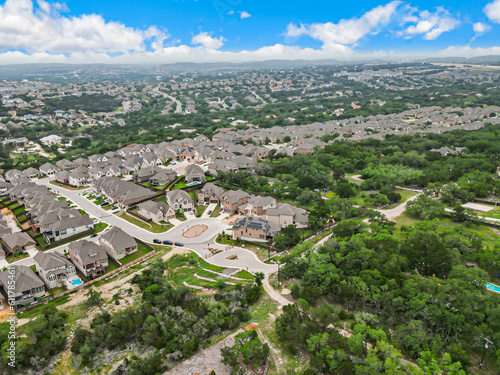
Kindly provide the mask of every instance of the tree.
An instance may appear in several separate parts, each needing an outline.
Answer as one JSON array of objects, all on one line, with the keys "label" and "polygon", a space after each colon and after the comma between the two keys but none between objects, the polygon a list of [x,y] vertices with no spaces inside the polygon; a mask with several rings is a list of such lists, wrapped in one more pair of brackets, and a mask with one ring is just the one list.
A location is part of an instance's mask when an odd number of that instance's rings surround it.
[{"label": "tree", "polygon": [[101,304],[103,300],[101,296],[101,293],[91,288],[90,288],[88,292],[85,295],[87,298],[86,304],[89,306],[96,306]]},{"label": "tree", "polygon": [[255,283],[259,286],[263,285],[262,284],[262,279],[263,281],[265,277],[264,273],[260,272],[257,272],[255,275]]},{"label": "tree", "polygon": [[401,194],[393,191],[390,192],[386,194],[386,195],[390,203],[395,203],[400,202],[402,197]]},{"label": "tree", "polygon": [[344,198],[348,198],[356,196],[357,193],[355,187],[354,189],[353,185],[347,182],[339,182],[335,188],[335,192],[337,193],[339,197]]},{"label": "tree", "polygon": [[411,216],[423,219],[430,220],[440,217],[444,215],[445,211],[443,204],[423,195],[420,195],[415,199],[408,202],[406,206],[406,210]]}]

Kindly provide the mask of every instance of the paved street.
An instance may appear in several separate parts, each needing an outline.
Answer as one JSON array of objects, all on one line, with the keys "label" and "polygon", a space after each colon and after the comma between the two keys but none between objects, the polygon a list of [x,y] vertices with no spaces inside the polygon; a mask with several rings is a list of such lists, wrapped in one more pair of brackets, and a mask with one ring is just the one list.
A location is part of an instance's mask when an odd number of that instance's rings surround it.
[{"label": "paved street", "polygon": [[[222,215],[217,218],[203,217],[197,218],[193,215],[186,214],[188,220],[183,222],[176,220],[171,221],[175,226],[166,233],[152,233],[133,224],[105,210],[87,199],[80,195],[89,190],[70,190],[50,184],[46,178],[35,181],[37,184],[46,186],[71,201],[86,212],[93,218],[97,218],[101,221],[111,226],[118,226],[127,233],[147,243],[153,243],[153,239],[166,240],[183,243],[185,247],[195,252],[204,258],[212,254],[207,249],[209,245],[214,248],[227,249],[222,245],[215,244],[214,240],[219,233],[228,228],[228,224],[223,219],[227,215]],[[245,249],[236,247],[205,259],[208,262],[220,266],[247,269],[252,272],[258,272],[271,273],[277,270],[276,266],[263,263],[257,259],[254,253]],[[192,226],[201,224],[207,225],[208,229],[196,238],[184,238],[183,233]],[[32,265],[34,260],[30,257],[20,261],[19,264]],[[48,251],[56,251],[63,253],[67,246],[65,245]],[[238,260],[226,260],[230,255],[237,255]],[[209,205],[208,209],[212,209],[216,206]]]}]

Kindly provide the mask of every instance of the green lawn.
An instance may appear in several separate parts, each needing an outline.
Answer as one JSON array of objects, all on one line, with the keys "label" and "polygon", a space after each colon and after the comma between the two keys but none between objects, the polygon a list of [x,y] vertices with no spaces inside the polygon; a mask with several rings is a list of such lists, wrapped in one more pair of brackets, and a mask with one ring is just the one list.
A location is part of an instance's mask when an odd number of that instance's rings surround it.
[{"label": "green lawn", "polygon": [[58,287],[50,289],[49,290],[49,295],[56,295],[60,293],[65,292],[67,289],[68,288],[64,286],[62,287]]},{"label": "green lawn", "polygon": [[219,216],[221,211],[221,208],[220,203],[219,206],[218,204],[210,215],[210,217],[217,217]]},{"label": "green lawn", "polygon": [[207,206],[201,205],[197,205],[196,208],[196,214],[198,217],[202,215],[205,211],[207,208]]},{"label": "green lawn", "polygon": [[47,242],[44,236],[43,235],[39,237],[37,237],[36,241],[37,241],[41,244],[39,245],[46,246],[47,246]]},{"label": "green lawn", "polygon": [[70,295],[64,295],[66,296],[59,297],[51,301],[46,304],[42,304],[28,309],[18,314],[18,318],[31,318],[39,315],[40,311],[44,309],[47,306],[58,306],[63,304],[69,301],[71,297]]},{"label": "green lawn", "polygon": [[418,194],[420,194],[417,192],[404,190],[396,189],[395,192],[401,194],[401,198],[402,197],[400,201],[401,203]]},{"label": "green lawn", "polygon": [[13,211],[13,213],[15,216],[19,216],[20,214],[24,213],[26,208],[24,206],[22,207],[21,207]]},{"label": "green lawn", "polygon": [[214,265],[211,264],[202,259],[200,259],[199,262],[199,266],[202,268],[204,268],[215,272],[222,273],[222,271],[226,268],[218,266]]},{"label": "green lawn", "polygon": [[119,268],[120,267],[118,263],[114,260],[112,258],[108,258],[108,266],[106,267],[105,274],[107,274]]},{"label": "green lawn", "polygon": [[181,221],[186,221],[187,219],[184,213],[177,213],[176,211],[176,219],[177,219]]},{"label": "green lawn", "polygon": [[123,219],[139,227],[149,231],[153,233],[162,233],[167,231],[174,226],[171,224],[169,224],[165,226],[159,225],[153,222],[149,223],[146,223],[129,215],[124,212],[121,213],[116,215]]},{"label": "green lawn", "polygon": [[152,251],[144,245],[139,243],[138,246],[138,250],[135,252],[119,260],[122,265],[129,263],[137,259],[150,252]]},{"label": "green lawn", "polygon": [[108,227],[108,224],[101,222],[94,224],[94,233],[99,233],[101,232]]},{"label": "green lawn", "polygon": [[22,215],[18,217],[17,218],[19,222],[24,222],[22,221],[26,220],[27,217],[24,215]]},{"label": "green lawn", "polygon": [[29,254],[27,253],[25,253],[21,255],[11,256],[6,257],[6,259],[8,263],[12,263],[20,260],[29,257]]},{"label": "green lawn", "polygon": [[254,275],[249,272],[245,270],[243,270],[233,275],[235,277],[242,278],[240,279],[254,280]]}]

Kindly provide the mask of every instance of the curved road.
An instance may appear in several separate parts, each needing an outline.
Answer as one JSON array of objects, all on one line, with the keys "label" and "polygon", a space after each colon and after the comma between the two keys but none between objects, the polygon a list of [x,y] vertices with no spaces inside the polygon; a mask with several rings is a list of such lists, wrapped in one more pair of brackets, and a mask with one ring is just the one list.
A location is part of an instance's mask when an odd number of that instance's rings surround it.
[{"label": "curved road", "polygon": [[[63,196],[85,211],[90,215],[111,226],[117,226],[129,234],[147,243],[153,243],[153,239],[166,240],[170,240],[174,242],[182,242],[186,248],[195,252],[202,258],[212,264],[224,267],[247,269],[252,272],[263,272],[266,274],[272,273],[277,271],[277,266],[266,264],[260,261],[253,252],[239,247],[232,247],[216,244],[214,241],[218,234],[228,227],[221,219],[215,218],[188,218],[192,215],[187,215],[188,220],[180,223],[168,231],[163,233],[152,233],[133,224],[101,208],[81,195],[81,194],[91,189],[81,190],[70,190],[50,184],[48,178],[36,180],[37,184],[49,187],[54,191]],[[199,236],[194,238],[187,238],[183,236],[184,231],[197,224],[205,224],[209,228]],[[208,247],[222,249],[224,251],[214,256],[208,251]],[[21,264],[29,265],[34,263],[31,257],[26,259]],[[63,252],[67,245],[51,250],[54,251]],[[225,259],[232,255],[236,255],[238,260],[231,260]]]}]

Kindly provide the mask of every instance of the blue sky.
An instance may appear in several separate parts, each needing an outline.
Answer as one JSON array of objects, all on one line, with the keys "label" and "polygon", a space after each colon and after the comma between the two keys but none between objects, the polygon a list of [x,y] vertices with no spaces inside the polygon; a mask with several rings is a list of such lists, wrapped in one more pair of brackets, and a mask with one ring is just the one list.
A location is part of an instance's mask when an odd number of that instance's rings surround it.
[{"label": "blue sky", "polygon": [[412,58],[432,56],[469,56],[500,54],[500,0],[478,1],[472,4],[463,0],[449,1],[420,1],[416,3],[404,1],[344,1],[222,0],[154,0],[145,2],[138,0],[69,0],[65,2],[18,0],[7,0],[0,3],[0,63],[39,62],[148,62],[154,63],[188,61],[248,61],[272,59],[308,59],[331,58],[342,60],[355,60],[373,57],[389,59]]}]

